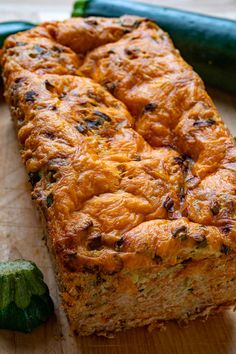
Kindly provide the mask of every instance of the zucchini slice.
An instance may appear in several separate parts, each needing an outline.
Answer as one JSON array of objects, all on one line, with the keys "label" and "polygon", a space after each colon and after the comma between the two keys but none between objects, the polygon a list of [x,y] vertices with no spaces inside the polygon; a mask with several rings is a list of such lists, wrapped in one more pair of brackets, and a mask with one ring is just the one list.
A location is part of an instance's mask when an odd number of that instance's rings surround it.
[{"label": "zucchini slice", "polygon": [[48,319],[48,318],[54,311],[54,306],[47,286],[43,280],[43,275],[41,272],[33,262],[25,260],[14,260],[16,261],[4,262],[0,262],[0,328],[14,330],[24,332],[30,332]]}]

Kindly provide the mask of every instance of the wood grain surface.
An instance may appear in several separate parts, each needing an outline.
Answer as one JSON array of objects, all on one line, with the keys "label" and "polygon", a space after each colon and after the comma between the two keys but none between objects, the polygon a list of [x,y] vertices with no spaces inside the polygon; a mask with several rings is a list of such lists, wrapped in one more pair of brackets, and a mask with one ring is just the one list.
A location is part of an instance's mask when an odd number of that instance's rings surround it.
[{"label": "wood grain surface", "polygon": [[[21,162],[16,138],[8,109],[4,103],[1,93],[0,106],[0,235],[0,261],[22,257],[34,260],[43,272],[56,306],[55,316],[49,320],[47,324],[37,329],[31,334],[23,334],[7,331],[0,331],[0,354],[113,354],[232,354],[236,354],[236,314],[231,311],[227,311],[218,316],[211,317],[205,323],[199,320],[195,321],[185,328],[180,328],[172,322],[165,331],[159,332],[155,330],[150,332],[146,329],[137,329],[118,334],[114,339],[108,339],[94,336],[81,338],[75,337],[71,334],[63,312],[59,304],[57,289],[47,249],[45,245],[43,231],[37,214],[30,198],[30,188],[27,180],[27,176]],[[7,0],[0,0],[0,21],[19,18],[37,21],[59,18],[65,18],[69,16],[72,1],[54,0],[42,0],[38,2],[31,0],[19,1]],[[179,0],[153,1],[153,2],[211,14],[231,17],[236,19],[236,1],[231,0],[223,1],[200,0],[196,1]],[[218,91],[211,91],[209,91],[226,122],[234,135],[236,135],[236,97],[230,96]]]}]

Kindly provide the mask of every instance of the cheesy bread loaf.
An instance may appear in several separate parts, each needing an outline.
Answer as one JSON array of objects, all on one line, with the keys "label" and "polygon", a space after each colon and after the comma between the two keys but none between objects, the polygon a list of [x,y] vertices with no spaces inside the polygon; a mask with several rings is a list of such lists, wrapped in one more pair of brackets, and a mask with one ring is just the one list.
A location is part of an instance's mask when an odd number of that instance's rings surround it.
[{"label": "cheesy bread loaf", "polygon": [[200,78],[182,58],[167,34],[150,20],[132,16],[117,18],[74,18],[61,22],[45,23],[25,32],[10,36],[6,41],[1,59],[6,98],[16,127],[21,148],[21,155],[32,185],[32,197],[42,213],[47,230],[49,250],[53,257],[63,305],[73,330],[81,335],[109,335],[120,330],[145,325],[160,326],[170,320],[185,321],[207,315],[234,304],[236,297],[236,153],[235,142],[221,119]]}]

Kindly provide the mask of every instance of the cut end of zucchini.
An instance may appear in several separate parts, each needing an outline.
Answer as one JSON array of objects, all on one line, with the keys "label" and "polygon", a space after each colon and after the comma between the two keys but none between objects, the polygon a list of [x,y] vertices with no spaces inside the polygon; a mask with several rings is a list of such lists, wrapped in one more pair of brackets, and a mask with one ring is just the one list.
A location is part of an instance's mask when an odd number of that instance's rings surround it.
[{"label": "cut end of zucchini", "polygon": [[49,316],[54,312],[54,306],[52,300],[50,297],[48,287],[44,282],[42,273],[33,262],[24,260],[18,260],[10,262],[4,262],[0,263],[0,329],[10,329],[25,332],[29,332],[42,323],[46,321]]},{"label": "cut end of zucchini", "polygon": [[86,12],[86,8],[90,0],[77,0],[74,4],[72,15],[72,17],[81,17],[86,15],[85,12]]},{"label": "cut end of zucchini", "polygon": [[0,275],[7,275],[14,274],[18,273],[22,271],[30,271],[34,270],[35,267],[40,274],[42,278],[43,276],[41,272],[36,266],[33,262],[21,259],[19,260],[12,261],[6,262],[0,262]]}]

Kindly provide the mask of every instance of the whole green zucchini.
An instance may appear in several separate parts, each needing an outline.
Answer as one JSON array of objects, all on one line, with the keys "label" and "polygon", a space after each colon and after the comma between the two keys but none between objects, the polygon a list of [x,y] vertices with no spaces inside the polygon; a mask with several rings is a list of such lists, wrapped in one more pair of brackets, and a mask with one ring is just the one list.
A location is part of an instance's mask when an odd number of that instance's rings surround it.
[{"label": "whole green zucchini", "polygon": [[165,8],[152,4],[134,2],[127,0],[79,0],[75,2],[72,16],[93,16],[116,17],[126,14],[136,15],[149,18],[157,22],[160,27],[169,33],[184,59],[191,64],[207,84],[214,87],[220,88],[232,93],[236,94],[236,21],[221,18],[217,18],[170,8]]},{"label": "whole green zucchini", "polygon": [[0,49],[3,45],[4,41],[6,38],[8,36],[15,33],[27,30],[36,25],[33,24],[28,22],[18,21],[7,21],[9,22],[4,22],[0,23]]}]

